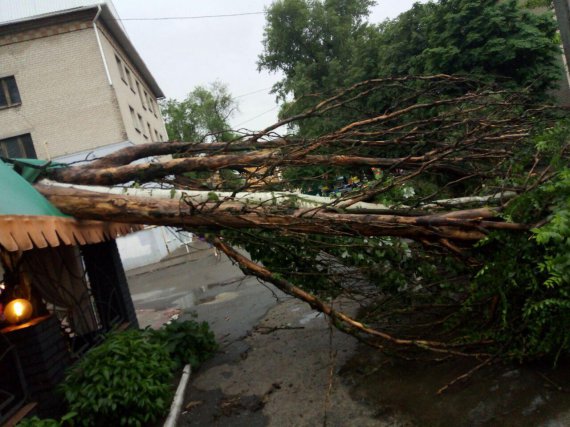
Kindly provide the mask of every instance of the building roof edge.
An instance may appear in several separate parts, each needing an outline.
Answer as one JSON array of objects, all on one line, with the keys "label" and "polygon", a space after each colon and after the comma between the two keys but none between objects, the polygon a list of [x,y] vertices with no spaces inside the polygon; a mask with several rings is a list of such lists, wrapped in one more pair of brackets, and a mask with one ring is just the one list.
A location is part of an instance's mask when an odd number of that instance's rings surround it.
[{"label": "building roof edge", "polygon": [[158,98],[164,98],[165,96],[153,75],[131,41],[123,27],[120,23],[120,19],[113,12],[106,3],[101,3],[92,5],[76,7],[32,16],[24,18],[0,23],[0,29],[4,27],[16,25],[26,22],[37,21],[44,19],[55,17],[88,10],[97,10],[101,7],[101,13],[98,18],[105,24],[106,28],[118,42],[147,83],[154,94]]}]

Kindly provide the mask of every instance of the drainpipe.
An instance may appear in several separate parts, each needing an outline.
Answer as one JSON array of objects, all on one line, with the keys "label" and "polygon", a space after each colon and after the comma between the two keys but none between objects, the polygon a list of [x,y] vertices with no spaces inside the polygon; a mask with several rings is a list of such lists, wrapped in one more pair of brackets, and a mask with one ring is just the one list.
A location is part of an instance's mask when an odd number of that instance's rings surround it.
[{"label": "drainpipe", "polygon": [[112,86],[112,81],[109,69],[104,53],[102,45],[100,38],[98,27],[97,28],[96,22],[98,19],[102,11],[101,5],[98,5],[98,10],[95,17],[92,22],[96,37],[101,56],[103,61],[104,67],[108,81],[109,85]]}]

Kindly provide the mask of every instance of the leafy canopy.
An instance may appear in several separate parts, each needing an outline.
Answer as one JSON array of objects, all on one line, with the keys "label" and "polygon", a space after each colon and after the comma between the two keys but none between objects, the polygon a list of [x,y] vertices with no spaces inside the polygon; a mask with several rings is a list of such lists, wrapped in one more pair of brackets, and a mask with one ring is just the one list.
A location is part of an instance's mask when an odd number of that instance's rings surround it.
[{"label": "leafy canopy", "polygon": [[[381,76],[419,74],[478,74],[492,80],[510,78],[511,84],[519,88],[528,88],[537,94],[555,86],[561,75],[559,59],[559,45],[556,39],[556,24],[550,12],[535,14],[520,6],[513,0],[502,2],[495,0],[441,0],[437,2],[417,3],[411,9],[394,19],[375,25],[366,21],[373,1],[365,0],[277,0],[268,10],[262,53],[258,62],[259,68],[284,73],[284,78],[274,86],[274,91],[284,99],[290,95],[297,101],[304,96],[317,96],[360,81]],[[286,104],[281,114],[294,113]],[[306,105],[301,102],[300,110]]]},{"label": "leafy canopy", "polygon": [[233,139],[234,135],[230,131],[229,120],[238,108],[237,103],[231,95],[226,85],[219,82],[214,82],[207,87],[199,86],[192,90],[184,100],[169,99],[163,102],[161,106],[168,134],[169,140],[190,141],[227,141]]}]

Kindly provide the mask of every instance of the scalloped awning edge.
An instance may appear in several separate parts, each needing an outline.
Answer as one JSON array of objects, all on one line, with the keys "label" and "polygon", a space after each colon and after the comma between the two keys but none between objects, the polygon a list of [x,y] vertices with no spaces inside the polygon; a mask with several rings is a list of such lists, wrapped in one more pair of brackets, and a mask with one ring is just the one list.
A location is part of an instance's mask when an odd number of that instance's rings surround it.
[{"label": "scalloped awning edge", "polygon": [[20,251],[65,245],[81,245],[98,243],[143,229],[143,225],[138,225],[87,220],[79,220],[71,218],[48,216],[4,215],[0,217],[0,246],[7,251],[11,252]]}]

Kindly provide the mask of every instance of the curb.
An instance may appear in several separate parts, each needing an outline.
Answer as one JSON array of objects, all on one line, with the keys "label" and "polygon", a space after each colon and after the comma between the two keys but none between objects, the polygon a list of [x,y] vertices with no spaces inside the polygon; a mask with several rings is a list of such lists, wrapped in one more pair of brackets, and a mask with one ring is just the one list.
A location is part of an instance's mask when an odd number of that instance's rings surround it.
[{"label": "curb", "polygon": [[144,266],[139,267],[129,270],[125,272],[128,277],[132,277],[141,275],[153,272],[188,262],[195,261],[200,258],[194,258],[193,256],[199,255],[210,250],[209,248],[207,249],[203,249],[176,257],[172,258],[162,261]]},{"label": "curb", "polygon": [[168,417],[165,423],[164,422],[164,427],[176,427],[179,416],[181,412],[181,408],[183,401],[184,395],[188,382],[191,372],[191,365],[188,364],[184,367],[182,376],[173,400]]}]

